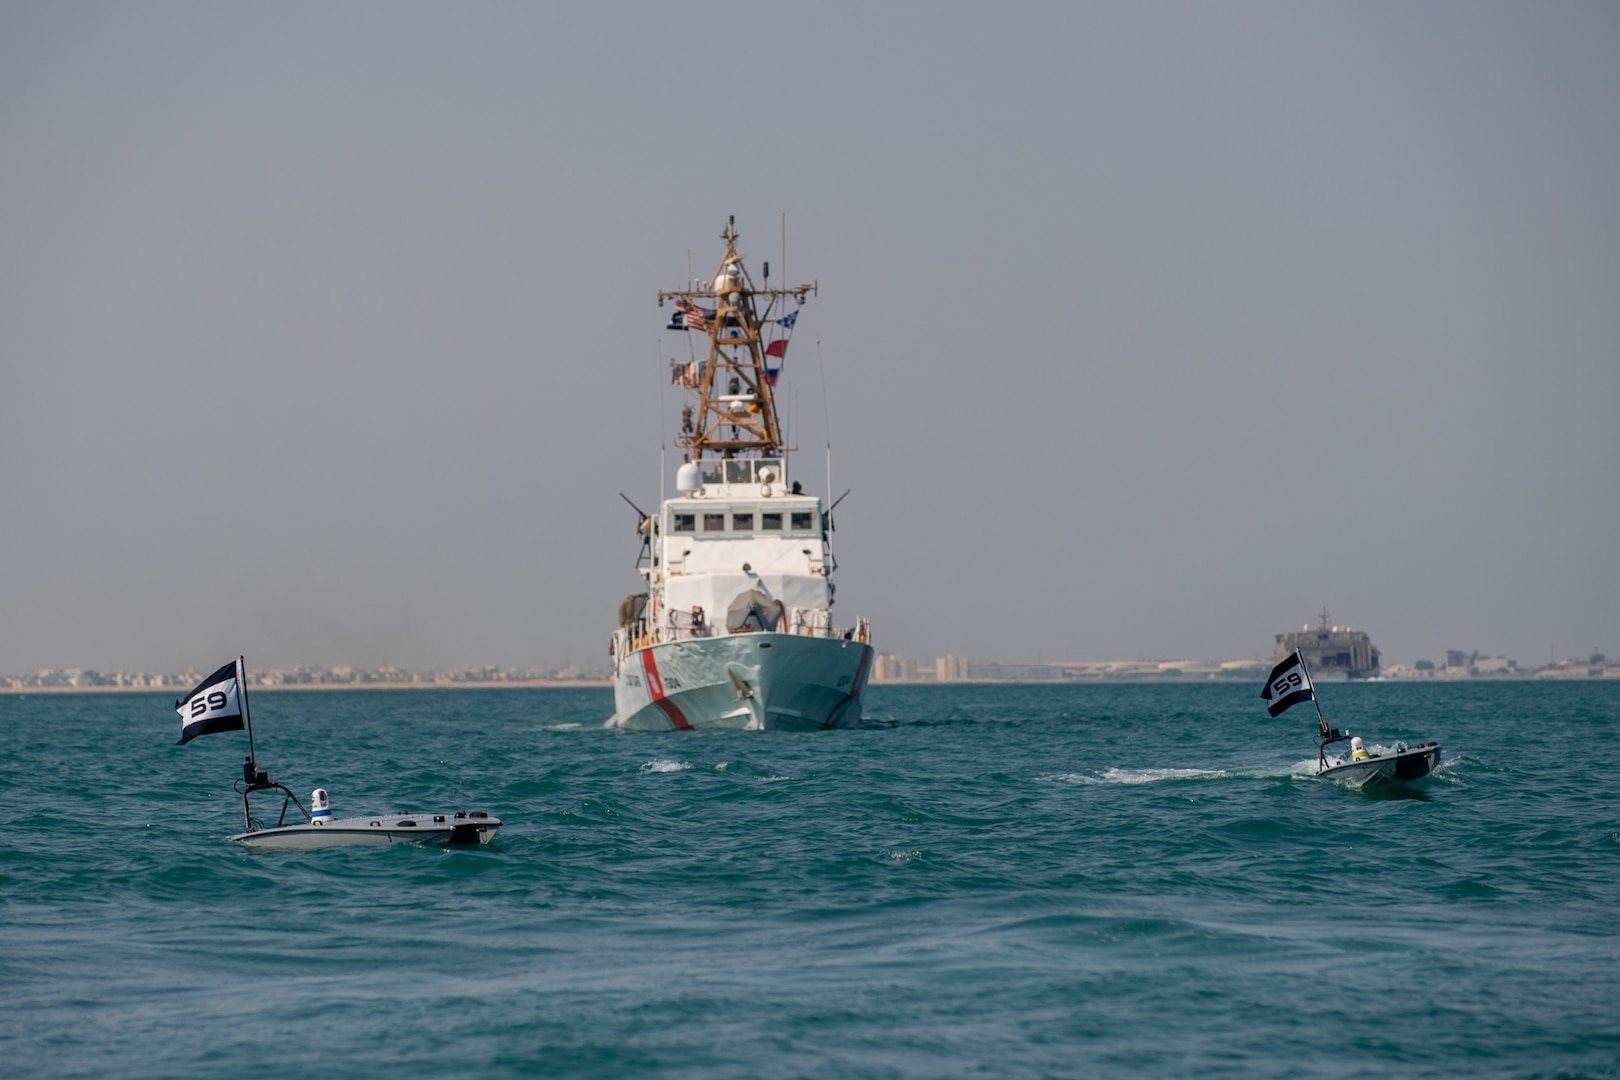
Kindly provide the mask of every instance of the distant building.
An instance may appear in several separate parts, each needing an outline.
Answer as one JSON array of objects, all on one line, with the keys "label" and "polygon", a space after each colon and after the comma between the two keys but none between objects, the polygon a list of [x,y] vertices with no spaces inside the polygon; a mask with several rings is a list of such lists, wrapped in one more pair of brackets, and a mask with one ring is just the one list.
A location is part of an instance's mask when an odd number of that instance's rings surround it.
[{"label": "distant building", "polygon": [[968,661],[968,676],[972,679],[1027,682],[1062,680],[1065,676],[1065,671],[1061,666],[1037,663],[980,663]]},{"label": "distant building", "polygon": [[874,682],[907,681],[915,681],[918,676],[918,665],[914,659],[890,654],[880,653],[873,658],[871,677]]},{"label": "distant building", "polygon": [[954,656],[937,657],[935,666],[936,678],[939,682],[956,682],[965,681],[970,678],[970,667],[971,661],[966,658]]},{"label": "distant building", "polygon": [[1317,628],[1306,626],[1299,632],[1277,634],[1274,659],[1281,662],[1298,648],[1312,674],[1353,678],[1369,677],[1380,674],[1380,656],[1366,632],[1348,627],[1330,626],[1328,612],[1323,608]]}]

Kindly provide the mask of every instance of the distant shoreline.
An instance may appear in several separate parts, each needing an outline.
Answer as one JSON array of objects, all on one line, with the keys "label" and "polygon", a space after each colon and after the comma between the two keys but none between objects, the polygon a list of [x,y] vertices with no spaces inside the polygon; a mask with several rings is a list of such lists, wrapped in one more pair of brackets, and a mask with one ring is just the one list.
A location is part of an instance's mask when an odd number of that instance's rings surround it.
[{"label": "distant shoreline", "polygon": [[[544,680],[460,681],[407,683],[358,683],[249,685],[248,693],[294,691],[427,690],[525,688],[588,688],[595,689],[612,687],[611,680]],[[188,691],[177,684],[173,687],[97,686],[44,686],[16,687],[0,686],[0,694],[18,695],[39,694],[97,694],[118,693],[183,695]]]},{"label": "distant shoreline", "polygon": [[[387,683],[275,684],[249,687],[249,693],[297,691],[396,691],[514,689],[611,689],[613,680],[535,680],[524,680]],[[1180,685],[1184,686],[1239,684],[1249,681],[1235,677],[1190,677],[1130,675],[1113,677],[1056,679],[874,680],[868,686],[986,686],[1009,685],[1036,686]],[[1530,682],[1549,683],[1582,683],[1620,681],[1611,677],[1585,675],[1554,677],[1530,674],[1494,675],[1463,678],[1405,677],[1347,680],[1354,683],[1445,684],[1478,685],[1484,683]],[[20,687],[0,686],[0,695],[126,694],[183,695],[187,691],[179,685],[169,687],[97,686],[42,686]]]}]

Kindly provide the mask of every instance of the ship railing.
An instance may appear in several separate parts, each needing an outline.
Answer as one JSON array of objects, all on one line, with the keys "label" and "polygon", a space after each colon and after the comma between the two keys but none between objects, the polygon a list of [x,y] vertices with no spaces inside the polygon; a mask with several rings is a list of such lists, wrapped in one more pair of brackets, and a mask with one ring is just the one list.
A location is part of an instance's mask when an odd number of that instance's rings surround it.
[{"label": "ship railing", "polygon": [[[691,613],[668,611],[663,625],[653,626],[644,617],[617,629],[613,635],[610,650],[615,665],[632,652],[659,643],[679,642],[716,636],[721,632],[704,619],[695,618]],[[854,626],[844,627],[832,625],[827,609],[801,609],[794,609],[794,617],[767,628],[762,632],[788,633],[797,636],[850,640],[868,644],[871,640],[871,624],[868,618],[858,617]],[[745,628],[734,633],[758,633],[759,629]]]},{"label": "ship railing", "polygon": [[870,620],[864,617],[857,617],[856,624],[850,627],[839,627],[832,623],[830,609],[822,608],[816,609],[794,608],[786,631],[795,635],[859,641],[863,643],[869,642],[871,637]]},{"label": "ship railing", "polygon": [[856,641],[864,644],[870,643],[872,634],[870,619],[858,615],[854,627],[844,629],[837,635],[846,640]]},{"label": "ship railing", "polygon": [[710,636],[710,628],[701,607],[689,613],[671,609],[666,612],[665,625],[660,628],[659,641],[679,641]]},{"label": "ship railing", "polygon": [[610,653],[616,670],[619,663],[632,652],[656,643],[657,636],[648,625],[647,620],[642,618],[616,629],[610,642]]},{"label": "ship railing", "polygon": [[830,626],[826,627],[815,627],[807,626],[791,632],[798,636],[806,636],[858,642],[865,644],[870,642],[871,636],[870,620],[863,617],[857,620],[856,625],[849,627]]}]

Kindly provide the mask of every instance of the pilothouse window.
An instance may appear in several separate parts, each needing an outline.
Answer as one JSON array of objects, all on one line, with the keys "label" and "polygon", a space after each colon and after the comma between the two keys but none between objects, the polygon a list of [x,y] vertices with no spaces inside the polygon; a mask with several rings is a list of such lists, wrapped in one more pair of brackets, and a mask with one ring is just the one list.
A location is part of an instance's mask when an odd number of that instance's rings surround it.
[{"label": "pilothouse window", "polygon": [[781,531],[783,527],[783,516],[781,512],[762,512],[761,517],[761,523],[760,527],[762,531]]},{"label": "pilothouse window", "polygon": [[725,516],[722,511],[721,513],[706,513],[703,515],[704,523],[704,531],[709,532],[723,532],[725,527]]},{"label": "pilothouse window", "polygon": [[695,515],[690,513],[675,513],[673,517],[673,532],[695,532]]},{"label": "pilothouse window", "polygon": [[791,515],[791,528],[794,530],[803,530],[807,531],[813,529],[812,520],[814,515],[810,512],[793,512]]},{"label": "pilothouse window", "polygon": [[754,528],[754,514],[750,513],[732,513],[732,532],[752,532]]}]

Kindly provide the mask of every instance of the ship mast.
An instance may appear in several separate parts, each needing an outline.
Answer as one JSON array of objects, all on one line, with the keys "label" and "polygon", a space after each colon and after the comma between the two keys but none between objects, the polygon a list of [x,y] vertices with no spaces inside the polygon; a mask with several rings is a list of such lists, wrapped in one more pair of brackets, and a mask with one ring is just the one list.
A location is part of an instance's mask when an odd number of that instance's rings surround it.
[{"label": "ship mast", "polygon": [[791,298],[800,306],[808,295],[818,292],[814,282],[778,289],[769,288],[769,264],[765,262],[762,286],[756,288],[736,247],[737,235],[734,215],[720,236],[726,243],[725,253],[708,289],[688,289],[658,292],[659,305],[672,299],[687,331],[707,333],[708,353],[695,387],[700,394],[696,411],[686,408],[676,444],[688,450],[691,461],[705,456],[730,458],[751,452],[767,457],[780,455],[785,449],[774,397],[774,379],[767,377],[767,358],[760,331]]}]

